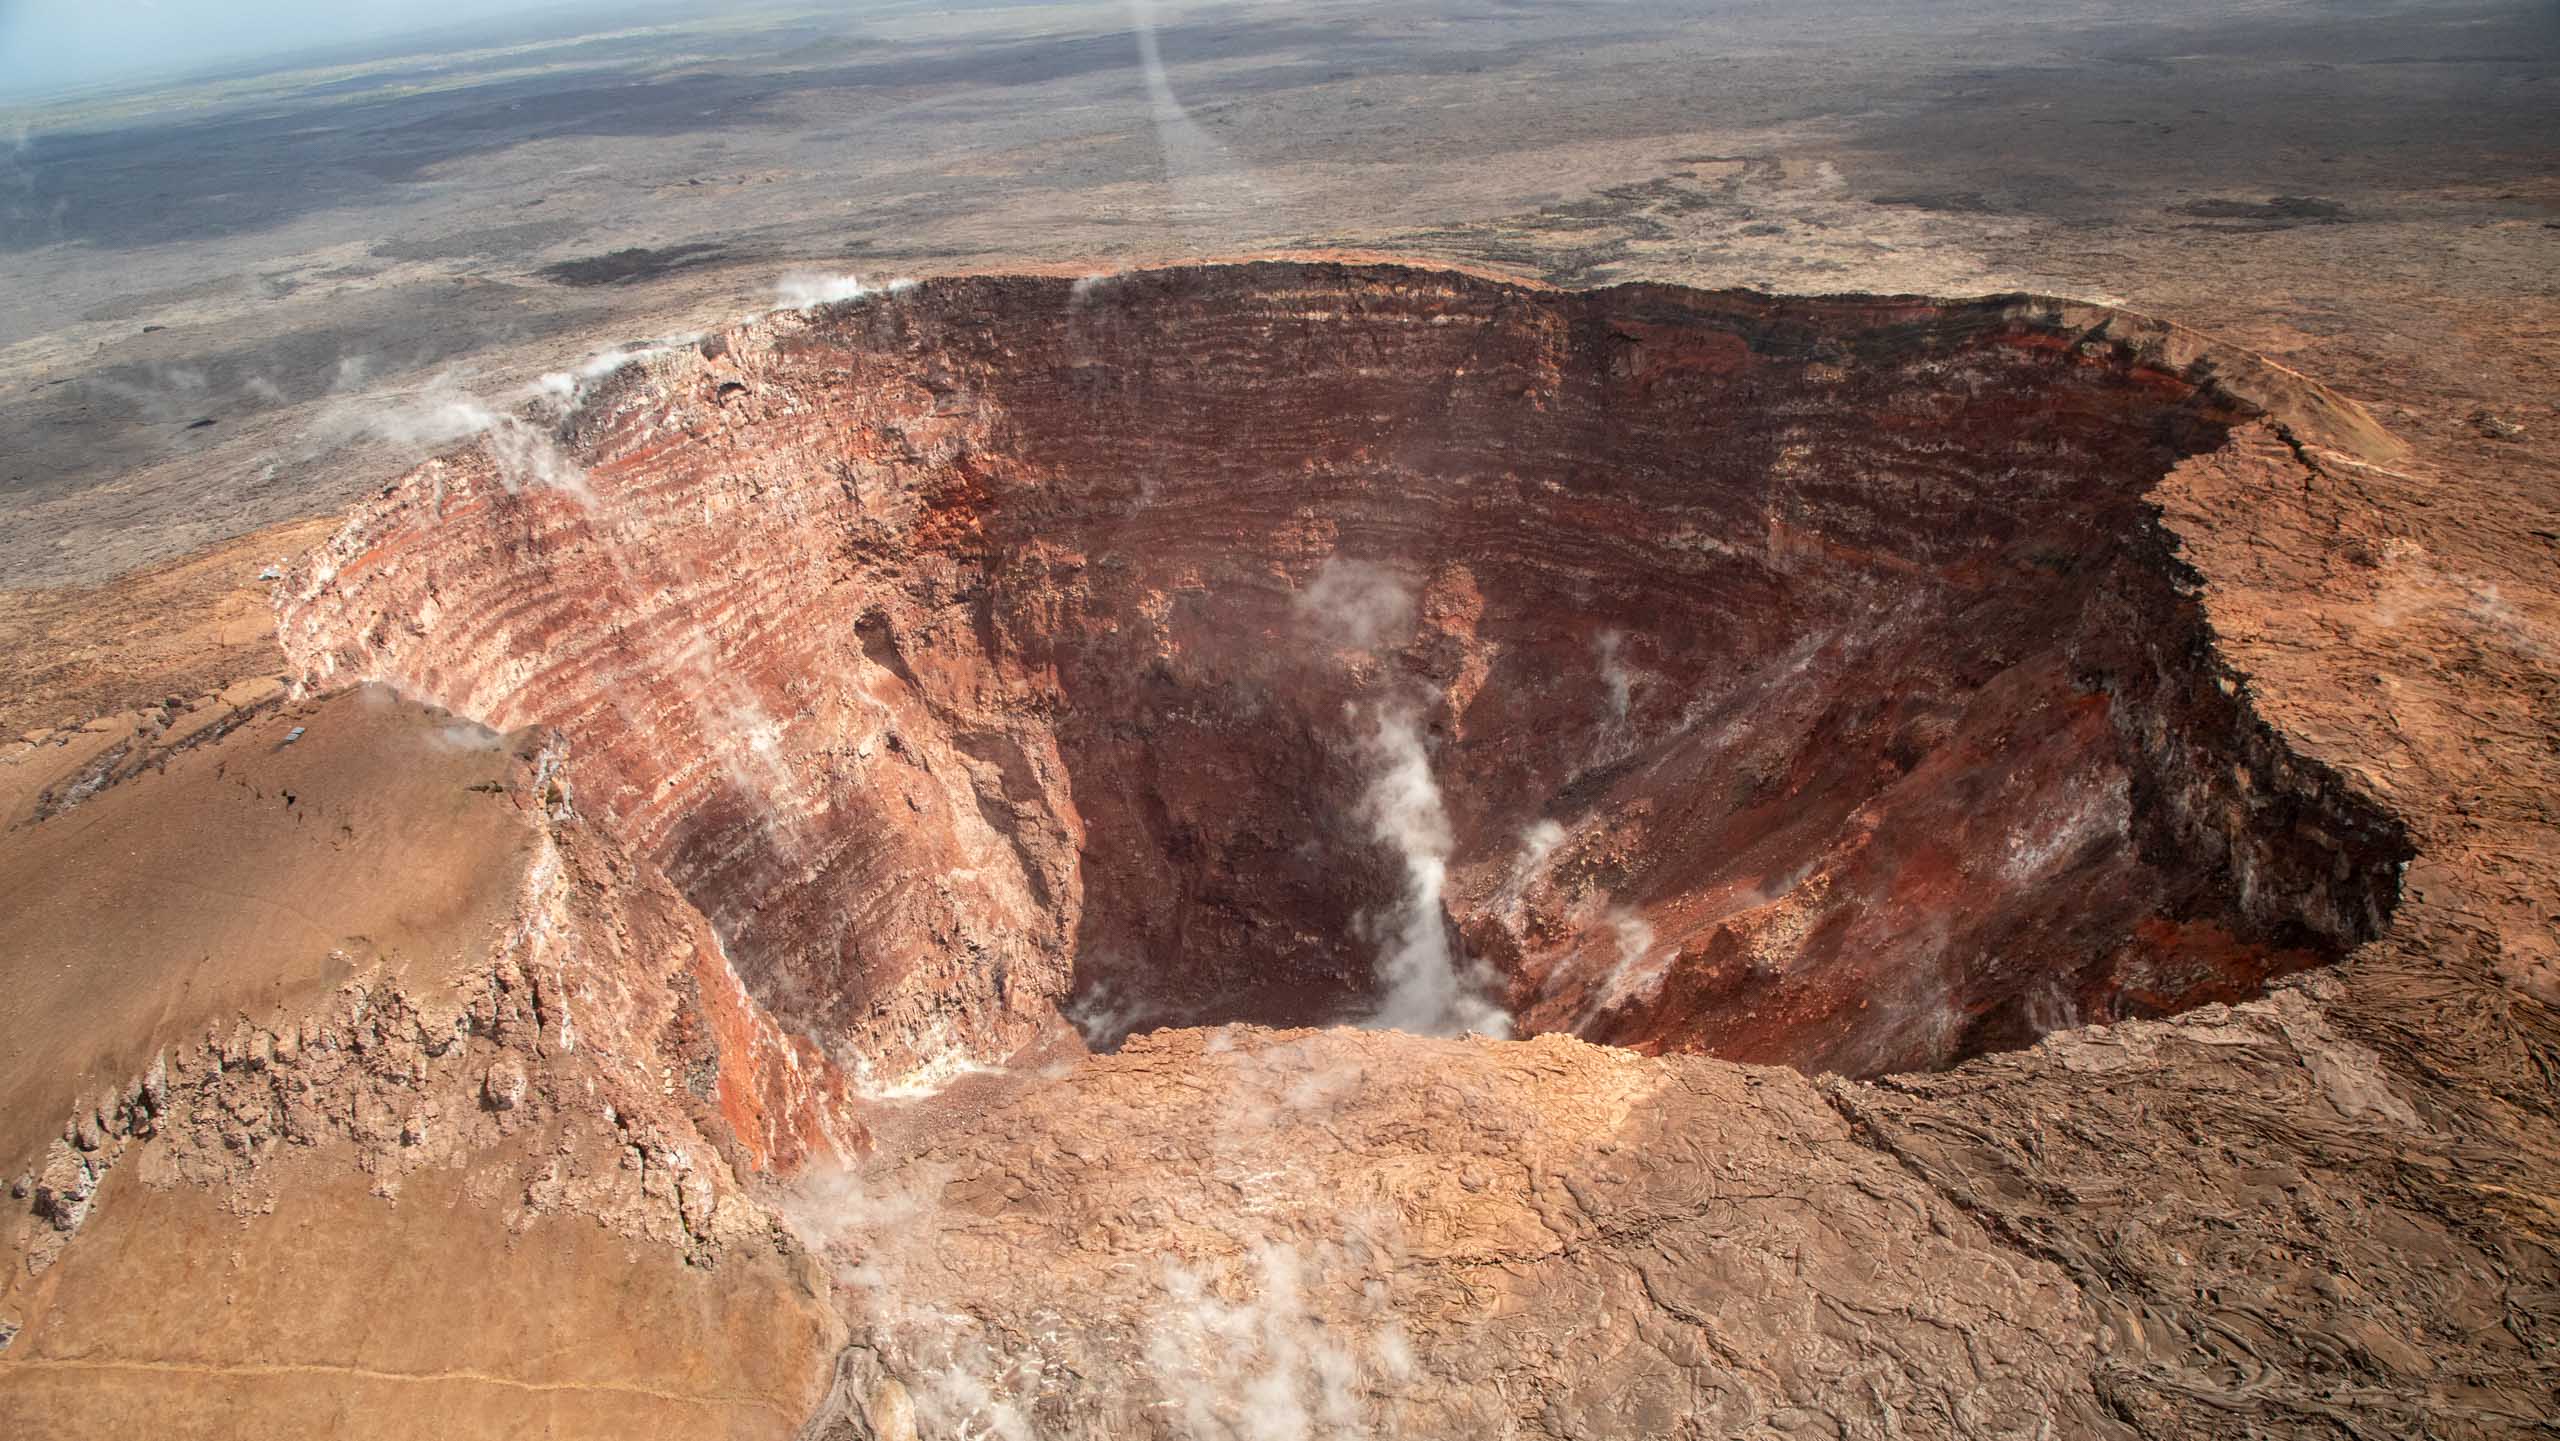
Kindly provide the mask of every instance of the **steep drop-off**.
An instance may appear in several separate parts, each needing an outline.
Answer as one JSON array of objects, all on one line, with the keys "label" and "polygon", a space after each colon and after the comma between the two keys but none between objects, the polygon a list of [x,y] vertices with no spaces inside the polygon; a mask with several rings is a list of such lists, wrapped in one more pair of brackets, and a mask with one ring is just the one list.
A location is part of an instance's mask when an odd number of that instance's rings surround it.
[{"label": "steep drop-off", "polygon": [[1492,1025],[1862,1074],[1931,1067],[2067,1025],[2236,999],[2379,931],[2408,851],[2395,824],[2256,722],[2143,496],[2170,467],[2262,422],[2250,401],[2122,318],[2023,301],[1791,300],[1635,286],[1575,295],[1396,269],[1272,264],[1153,272],[1109,279],[962,278],[753,323],[628,366],[591,388],[555,431],[515,423],[391,486],[306,567],[284,608],[283,643],[315,686],[374,678],[502,729],[542,722],[564,734],[580,806],[705,912],[755,1002],[880,1092],[1002,1057],[1068,1013],[1103,1045],[1137,1027],[1232,1020]]}]

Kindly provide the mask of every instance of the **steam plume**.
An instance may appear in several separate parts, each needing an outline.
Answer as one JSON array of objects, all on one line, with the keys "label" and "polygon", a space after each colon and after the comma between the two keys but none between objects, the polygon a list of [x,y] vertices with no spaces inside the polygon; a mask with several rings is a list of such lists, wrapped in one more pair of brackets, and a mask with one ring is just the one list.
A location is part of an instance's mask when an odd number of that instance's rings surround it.
[{"label": "steam plume", "polygon": [[[325,444],[360,439],[380,440],[405,450],[436,451],[479,437],[510,494],[536,489],[560,490],[585,501],[589,496],[584,469],[562,451],[547,429],[510,410],[497,408],[463,386],[450,374],[440,374],[403,402],[372,394],[359,406],[324,417],[313,429]],[[351,368],[342,362],[342,377]]]},{"label": "steam plume", "polygon": [[1329,556],[1294,601],[1299,613],[1328,643],[1370,653],[1404,640],[1411,631],[1416,609],[1412,594],[1396,576],[1371,562]]},{"label": "steam plume", "polygon": [[1613,628],[1601,632],[1595,639],[1594,645],[1607,700],[1609,718],[1613,725],[1622,725],[1629,716],[1634,684],[1634,674],[1622,658],[1623,633]]},{"label": "steam plume", "polygon": [[[1297,1441],[1397,1434],[1395,1397],[1421,1373],[1403,1317],[1381,1288],[1344,1289],[1340,1278],[1371,1276],[1403,1252],[1394,1210],[1335,1198],[1331,1225],[1270,1235],[1261,1227],[1235,1234],[1238,1251],[1176,1251],[1088,1318],[1061,1315],[1024,1334],[997,1327],[967,1304],[955,1304],[941,1254],[956,1219],[943,1208],[952,1173],[927,1163],[883,1174],[805,1173],[777,1196],[777,1209],[807,1250],[828,1264],[853,1321],[866,1333],[821,1414],[850,1417],[859,1408],[877,1434],[1031,1439],[1056,1433],[1038,1424],[1041,1401],[1061,1376],[1092,1376],[1097,1355],[1127,1365],[1125,1393],[1086,1393],[1097,1413],[1144,1414],[1143,1433],[1190,1441]],[[1218,1108],[1204,1164],[1246,1198],[1237,1215],[1286,1214],[1309,1195],[1312,1183],[1274,1143],[1309,1112],[1331,1111],[1363,1083],[1360,1071],[1322,1063],[1304,1042],[1241,1051],[1212,1038],[1203,1050],[1204,1103]],[[912,1415],[916,1432],[891,1432],[882,1417]]]},{"label": "steam plume", "polygon": [[1363,801],[1372,836],[1398,853],[1404,868],[1404,890],[1391,917],[1379,969],[1384,992],[1370,1025],[1422,1034],[1454,1034],[1472,1031],[1504,1038],[1510,1034],[1511,1017],[1483,995],[1483,977],[1472,966],[1463,966],[1450,947],[1443,902],[1452,834],[1421,735],[1409,710],[1381,706],[1369,744],[1379,768]]},{"label": "steam plume", "polygon": [[1653,927],[1630,908],[1613,904],[1606,913],[1616,948],[1615,962],[1596,988],[1580,1020],[1586,1022],[1630,996],[1658,991],[1664,975],[1664,965],[1651,959],[1656,937]]},{"label": "steam plume", "polygon": [[857,275],[797,271],[786,273],[777,284],[776,299],[781,308],[799,310],[863,298],[869,295],[884,293],[894,294],[913,288],[918,282],[910,278],[896,278],[879,287],[866,285]]},{"label": "steam plume", "polygon": [[[675,578],[689,587],[700,583],[697,573],[671,578],[662,571],[663,558],[634,550],[624,497],[598,495],[585,469],[556,439],[557,427],[586,402],[597,383],[628,365],[692,343],[694,336],[672,336],[641,345],[616,347],[513,391],[504,405],[492,404],[445,372],[402,404],[373,393],[325,418],[313,429],[327,443],[370,437],[405,449],[435,452],[476,438],[507,493],[552,492],[573,501],[609,564],[628,607],[637,609]],[[717,642],[695,617],[685,616],[681,641],[663,654],[663,662],[700,734],[711,742],[728,785],[757,808],[779,851],[796,857],[806,847],[793,801],[801,787],[782,742],[786,727],[767,714],[755,692],[725,665]],[[362,356],[341,361],[340,384],[360,384],[369,366]],[[625,712],[650,701],[615,691],[614,704]]]},{"label": "steam plume", "polygon": [[[1368,1025],[1425,1034],[1510,1034],[1510,1016],[1486,998],[1483,974],[1462,963],[1449,944],[1443,901],[1453,836],[1412,706],[1388,702],[1375,707],[1364,758],[1374,770],[1360,807],[1372,837],[1398,855],[1404,872],[1402,893],[1391,912],[1377,922],[1383,934],[1377,973],[1383,992]],[[1375,656],[1411,637],[1417,613],[1415,598],[1400,578],[1377,564],[1336,555],[1325,560],[1294,602],[1299,617],[1326,644]]]},{"label": "steam plume", "polygon": [[1146,1356],[1155,1381],[1178,1410],[1183,1437],[1234,1437],[1241,1441],[1298,1441],[1351,1434],[1358,1429],[1360,1407],[1356,1389],[1363,1367],[1340,1328],[1327,1327],[1305,1304],[1302,1260],[1294,1247],[1262,1240],[1251,1249],[1256,1293],[1230,1303],[1211,1289],[1212,1278],[1184,1266],[1167,1264],[1164,1279],[1166,1304],[1154,1319]]}]

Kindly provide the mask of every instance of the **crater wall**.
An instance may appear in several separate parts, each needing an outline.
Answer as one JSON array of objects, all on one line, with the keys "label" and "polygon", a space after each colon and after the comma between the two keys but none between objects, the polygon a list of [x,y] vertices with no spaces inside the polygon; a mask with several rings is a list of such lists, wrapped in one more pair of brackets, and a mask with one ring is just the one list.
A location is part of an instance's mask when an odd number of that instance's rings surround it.
[{"label": "crater wall", "polygon": [[2171,466],[2273,428],[2210,367],[2122,318],[2028,300],[1789,299],[1636,286],[1573,294],[1391,267],[1265,264],[1066,279],[968,277],[742,326],[611,375],[554,432],[510,430],[404,477],[310,561],[284,608],[284,640],[312,685],[376,678],[503,728],[544,722],[568,736],[579,800],[705,912],[754,998],[881,1091],[916,1085],[1031,1042],[1064,1010],[1099,1044],[1146,1025],[1323,1022],[1379,1015],[1395,955],[1428,950],[1521,1029],[1863,1074],[1934,1066],[2062,1026],[2235,998],[2378,932],[2408,851],[2395,824],[2256,722],[2144,494]]}]

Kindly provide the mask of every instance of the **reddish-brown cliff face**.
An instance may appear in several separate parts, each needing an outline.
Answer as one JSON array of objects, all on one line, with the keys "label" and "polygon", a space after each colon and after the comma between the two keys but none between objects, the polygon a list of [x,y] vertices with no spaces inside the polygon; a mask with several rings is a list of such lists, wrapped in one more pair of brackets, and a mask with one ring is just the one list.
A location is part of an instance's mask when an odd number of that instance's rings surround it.
[{"label": "reddish-brown cliff face", "polygon": [[2170,467],[2267,425],[2232,389],[2099,314],[2019,301],[1793,300],[1634,286],[1576,295],[1383,267],[1266,264],[1065,280],[971,277],[752,324],[623,368],[553,431],[515,426],[405,477],[311,560],[284,609],[284,643],[315,685],[376,678],[504,729],[543,722],[567,736],[577,801],[705,911],[753,1000],[877,1090],[1004,1055],[1068,1013],[1105,1044],[1137,1026],[1225,1021],[1510,1028],[1860,1073],[1934,1066],[2064,1025],[2235,998],[2378,932],[2407,852],[2397,826],[2255,721],[2143,496]]}]

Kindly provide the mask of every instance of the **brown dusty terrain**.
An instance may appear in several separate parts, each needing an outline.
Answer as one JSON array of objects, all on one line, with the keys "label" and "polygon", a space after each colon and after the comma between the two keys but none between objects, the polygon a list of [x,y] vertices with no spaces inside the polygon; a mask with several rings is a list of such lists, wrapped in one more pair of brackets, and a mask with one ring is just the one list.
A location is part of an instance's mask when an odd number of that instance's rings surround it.
[{"label": "brown dusty terrain", "polygon": [[403,1188],[395,1207],[341,1167],[280,1183],[272,1200],[243,1216],[203,1188],[114,1178],[82,1243],[20,1301],[42,1324],[8,1372],[0,1407],[24,1426],[88,1424],[114,1434],[182,1438],[288,1434],[400,1437],[681,1435],[714,1438],[787,1435],[818,1397],[812,1365],[841,1327],[813,1297],[806,1277],[771,1255],[732,1257],[714,1274],[686,1264],[682,1251],[605,1232],[586,1216],[540,1216],[509,1227],[457,1172],[431,1171]]},{"label": "brown dusty terrain", "polygon": [[[0,1301],[9,1331],[0,1407],[18,1426],[93,1424],[151,1434],[231,1436],[305,1423],[335,1433],[610,1435],[669,1428],[775,1435],[815,1403],[823,1356],[841,1328],[735,1191],[732,1168],[773,1164],[776,1141],[752,1076],[719,1076],[709,1037],[787,1086],[791,1066],[761,1049],[783,1044],[730,1001],[715,941],[611,880],[620,863],[548,828],[564,797],[537,737],[508,738],[370,687],[297,703],[269,694],[106,774],[101,790],[63,782],[102,774],[67,744],[19,747],[12,770],[52,769],[50,814],[13,822],[0,879],[12,923],[0,954],[8,985],[0,1072],[19,1221]],[[594,1331],[598,1318],[649,1315],[650,1344]],[[634,1057],[689,1067],[680,1086]],[[636,928],[652,937],[645,957],[618,938]]]},{"label": "brown dusty terrain", "polygon": [[[2560,127],[2549,7],[2475,0],[2420,4],[1480,7],[1157,5],[1149,51],[1118,4],[743,19],[46,105],[0,119],[0,762],[0,1432],[200,1435],[1302,1436],[2543,1436],[2560,1410],[2560,588]],[[1500,1002],[1533,1040],[1289,1028],[1379,1014],[1383,959],[1435,960],[1455,1002]],[[1264,255],[1419,266],[1389,277],[1070,283],[1151,263]],[[471,438],[452,419],[609,345],[689,339]],[[845,272],[974,277],[738,326],[778,292]],[[2072,301],[1769,300],[1725,287]],[[1483,321],[1483,352],[1415,336],[1436,307]]]},{"label": "brown dusty terrain", "polygon": [[170,699],[187,703],[247,680],[282,677],[283,658],[274,646],[272,586],[258,575],[326,538],[337,522],[317,517],[266,530],[127,575],[108,585],[0,592],[0,737],[12,740],[90,724],[106,717],[157,708]]},{"label": "brown dusty terrain", "polygon": [[[0,1085],[23,1099],[0,1125],[0,1146],[16,1157],[38,1149],[82,1095],[114,1088],[149,1069],[154,1056],[244,1013],[299,1018],[354,976],[381,968],[418,986],[442,986],[466,960],[448,947],[497,921],[530,858],[529,841],[502,792],[509,758],[493,736],[375,692],[255,714],[228,738],[186,750],[30,830],[46,844],[12,846],[0,888],[13,922],[0,954],[13,982],[6,1000],[8,1048]],[[413,865],[386,871],[383,855],[413,857]],[[46,1023],[76,1014],[78,1028]]]},{"label": "brown dusty terrain", "polygon": [[[284,648],[315,689],[372,677],[522,733],[477,756],[499,789],[396,757],[408,702],[301,701],[135,771],[36,746],[46,774],[105,783],[11,836],[30,854],[115,801],[344,734],[348,785],[446,787],[531,840],[509,904],[398,947],[462,967],[358,980],[301,1025],[251,1017],[87,1100],[30,1169],[0,1402],[42,1422],[111,1405],[232,1435],[271,1425],[299,1392],[218,1390],[247,1373],[299,1377],[368,1435],[414,1419],[365,1388],[433,1386],[484,1407],[488,1425],[626,1426],[710,1407],[733,1432],[874,1435],[1724,1434],[1813,1425],[1849,1435],[2534,1435],[2553,1394],[2559,1028],[2548,1005],[2548,609],[2530,576],[2534,483],[2448,485],[2441,457],[2289,372],[2139,321],[2073,308],[1517,290],[1457,276],[1314,265],[1187,271],[1109,283],[961,281],[741,328],[606,377],[560,430],[514,422],[365,506],[286,585]],[[499,1236],[547,1288],[501,1324],[573,1337],[578,1366],[489,1349],[483,1308],[367,1343],[268,1325],[208,1354],[115,1328],[127,1285],[212,1305],[116,1217],[120,1206],[243,1225],[234,1253],[282,1298],[304,1286],[273,1226],[435,1249]],[[1185,1022],[1356,1016],[1394,997],[1365,963],[1404,950],[1417,858],[1443,861],[1452,996],[1480,986],[1537,1031],[1630,1025],[1652,1050],[1788,1048],[1814,1069],[1887,1038],[1919,1072],[1862,1080],[1589,1045],[1241,1027],[1159,1032],[1081,1059],[1058,1010],[1107,1044],[1157,1005]],[[1998,943],[1832,945],[1696,869],[1796,837],[1807,849],[1754,862],[1810,891],[1799,912],[2016,917]],[[1763,728],[1716,721],[1714,657],[1809,636],[1810,710],[1762,674]],[[1641,933],[1648,1006],[1538,1008]],[[1379,782],[1419,754],[1444,839],[1388,834]],[[1816,815],[1827,788],[1864,787],[1828,821],[1751,835],[1753,769]],[[672,1383],[646,1379],[637,1314],[702,1339]],[[285,842],[215,821],[242,859],[325,877]],[[1696,861],[1648,810],[1695,777]],[[1735,930],[1774,959],[1728,980],[1706,971]],[[1928,798],[2017,765],[1952,822]],[[1548,453],[1591,457],[1561,481],[1506,477]],[[2184,969],[2215,980],[2178,995],[2121,982]],[[2017,980],[2096,977],[2045,1005]],[[1384,702],[1418,687],[1408,751]],[[1190,918],[1145,930],[1148,893]],[[1646,451],[1653,425],[1710,442]]]}]

